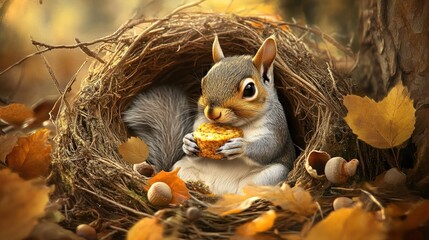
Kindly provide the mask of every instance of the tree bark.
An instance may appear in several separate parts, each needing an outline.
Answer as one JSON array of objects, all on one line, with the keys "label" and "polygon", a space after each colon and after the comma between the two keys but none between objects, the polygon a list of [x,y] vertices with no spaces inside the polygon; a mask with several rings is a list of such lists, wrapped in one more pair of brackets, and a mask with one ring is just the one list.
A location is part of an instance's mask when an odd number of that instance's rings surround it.
[{"label": "tree bark", "polygon": [[411,139],[406,148],[401,150],[401,166],[411,166],[406,172],[408,177],[408,183],[423,193],[425,189],[429,189],[429,55],[429,1],[419,0],[364,0],[362,4],[360,37],[361,47],[357,64],[352,74],[354,85],[354,90],[357,94],[366,95],[377,100],[382,99],[391,87],[395,85],[398,81],[402,81],[404,85],[408,87],[416,109],[416,120],[415,129]]}]

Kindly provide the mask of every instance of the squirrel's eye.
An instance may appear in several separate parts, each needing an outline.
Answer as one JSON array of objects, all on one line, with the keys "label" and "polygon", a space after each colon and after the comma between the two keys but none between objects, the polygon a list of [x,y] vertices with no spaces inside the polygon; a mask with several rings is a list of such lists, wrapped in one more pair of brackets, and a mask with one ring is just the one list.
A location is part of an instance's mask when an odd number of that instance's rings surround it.
[{"label": "squirrel's eye", "polygon": [[250,83],[247,83],[243,90],[243,97],[246,98],[250,98],[254,96],[256,92],[256,88],[254,83],[252,82],[248,82]]}]

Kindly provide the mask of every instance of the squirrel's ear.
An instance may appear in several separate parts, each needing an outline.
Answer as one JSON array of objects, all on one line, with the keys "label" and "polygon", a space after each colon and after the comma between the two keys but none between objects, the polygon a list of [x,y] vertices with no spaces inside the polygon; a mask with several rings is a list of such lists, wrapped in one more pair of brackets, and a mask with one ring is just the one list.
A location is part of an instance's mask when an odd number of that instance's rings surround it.
[{"label": "squirrel's ear", "polygon": [[218,36],[216,34],[215,37],[212,47],[212,53],[213,61],[216,63],[224,58],[224,55],[218,40]]},{"label": "squirrel's ear", "polygon": [[[270,78],[268,80],[272,79],[272,74],[273,76],[272,69],[273,63],[276,56],[277,49],[276,44],[276,40],[275,42],[274,36],[271,36],[265,40],[252,60],[255,66],[261,73],[261,74],[264,78],[266,77]],[[266,80],[268,79],[263,79]]]}]

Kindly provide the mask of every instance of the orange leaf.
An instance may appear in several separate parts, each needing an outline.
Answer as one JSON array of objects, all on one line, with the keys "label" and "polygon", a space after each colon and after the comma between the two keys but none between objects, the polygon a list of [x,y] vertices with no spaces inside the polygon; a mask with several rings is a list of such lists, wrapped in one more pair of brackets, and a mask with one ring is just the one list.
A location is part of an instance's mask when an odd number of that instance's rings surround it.
[{"label": "orange leaf", "polygon": [[149,149],[145,142],[139,138],[135,137],[131,137],[126,142],[119,145],[118,150],[121,155],[125,161],[131,164],[135,164],[143,162],[148,158],[149,154]]},{"label": "orange leaf", "polygon": [[26,238],[37,223],[38,219],[44,215],[45,207],[49,200],[49,194],[52,190],[39,181],[34,180],[30,181],[25,181],[16,174],[10,171],[10,169],[4,169],[0,171],[0,239],[17,240]]},{"label": "orange leaf", "polygon": [[189,190],[187,189],[186,185],[183,181],[183,180],[179,178],[177,174],[180,168],[178,168],[170,172],[168,172],[162,171],[157,174],[148,181],[149,185],[146,188],[147,191],[151,185],[156,182],[163,182],[165,183],[171,188],[173,196],[171,203],[174,204],[179,204],[185,201],[190,198]]},{"label": "orange leaf", "polygon": [[308,240],[320,240],[343,239],[356,240],[360,239],[373,240],[377,240],[386,239],[386,228],[383,222],[379,222],[373,214],[364,210],[359,206],[352,208],[343,208],[330,213],[327,218],[326,218],[314,226],[310,231],[305,239]]},{"label": "orange leaf", "polygon": [[19,173],[20,176],[25,179],[31,179],[39,176],[43,176],[47,174],[51,160],[51,156],[50,156],[52,148],[51,144],[48,141],[49,134],[49,130],[45,129],[40,129],[30,136],[19,138],[17,144],[10,153],[6,156],[6,162],[10,169]]},{"label": "orange leaf", "polygon": [[29,108],[23,104],[15,103],[2,107],[0,107],[0,120],[2,120],[7,123],[12,125],[19,126],[23,124],[26,120],[32,118],[33,116],[33,111]]},{"label": "orange leaf", "polygon": [[157,218],[144,218],[140,220],[136,223],[136,224],[132,226],[127,235],[127,240],[156,240],[163,239],[163,227]]},{"label": "orange leaf", "polygon": [[270,210],[266,212],[265,212],[260,216],[252,221],[244,224],[238,227],[237,229],[237,233],[243,236],[252,236],[257,234],[263,232],[267,231],[272,228],[275,222],[276,217],[276,213],[274,210]]}]

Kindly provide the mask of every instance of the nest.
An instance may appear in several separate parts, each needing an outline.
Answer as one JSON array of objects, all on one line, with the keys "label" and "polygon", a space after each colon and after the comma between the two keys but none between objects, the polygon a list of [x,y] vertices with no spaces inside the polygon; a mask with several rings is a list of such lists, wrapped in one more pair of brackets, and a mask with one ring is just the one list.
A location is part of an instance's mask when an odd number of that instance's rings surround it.
[{"label": "nest", "polygon": [[[254,54],[266,37],[274,34],[278,44],[278,54],[275,64],[275,77],[280,99],[285,108],[293,138],[300,153],[286,182],[300,185],[318,196],[324,192],[323,181],[312,179],[304,170],[304,161],[310,150],[316,149],[328,151],[332,156],[338,155],[348,158],[357,157],[356,140],[343,121],[345,111],[341,101],[343,95],[349,93],[347,78],[338,74],[328,62],[325,54],[315,46],[308,34],[298,35],[280,21],[268,21],[262,18],[206,13],[192,13],[178,12],[166,18],[141,23],[143,30],[138,36],[131,31],[123,31],[115,41],[106,42],[98,49],[97,58],[73,102],[69,103],[64,100],[61,107],[61,115],[56,122],[58,130],[53,166],[53,181],[56,186],[56,197],[67,198],[67,227],[90,221],[99,228],[110,226],[116,230],[127,229],[143,216],[153,215],[158,209],[148,203],[144,186],[147,179],[133,171],[130,165],[122,161],[116,147],[129,136],[121,115],[136,94],[156,84],[170,84],[187,86],[187,92],[191,98],[197,98],[199,91],[199,81],[212,65],[211,46],[216,32],[226,56],[242,54]],[[248,211],[233,217],[222,218],[203,211],[202,219],[178,230],[184,238],[220,238],[230,236],[234,227],[258,216],[258,212],[267,209],[268,205],[262,201]],[[212,199],[204,195],[199,187],[190,185],[193,198],[186,204],[204,208]],[[280,229],[292,231],[300,230],[303,224],[290,216]],[[174,223],[178,227],[185,223],[184,212],[185,206],[166,210],[177,216]],[[364,164],[360,171],[370,175],[377,171],[369,164]]]}]

